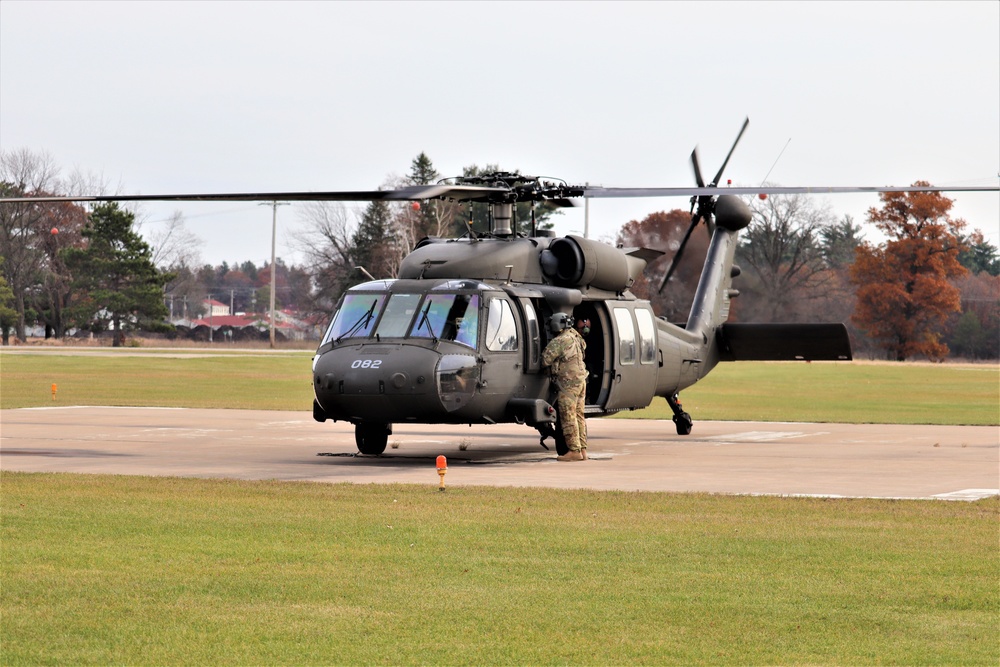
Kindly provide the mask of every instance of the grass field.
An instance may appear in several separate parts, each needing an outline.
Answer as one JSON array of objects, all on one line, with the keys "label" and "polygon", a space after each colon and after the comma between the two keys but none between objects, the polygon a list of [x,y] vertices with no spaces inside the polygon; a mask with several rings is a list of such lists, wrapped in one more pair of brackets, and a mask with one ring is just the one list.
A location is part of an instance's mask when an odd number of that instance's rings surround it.
[{"label": "grass field", "polygon": [[2,664],[816,664],[995,665],[1000,661],[997,532],[1000,500],[971,503],[760,498],[643,493],[457,488],[444,495],[418,486],[335,485],[4,473],[2,479]]},{"label": "grass field", "polygon": [[[869,363],[741,363],[719,365],[705,380],[682,393],[684,408],[698,420],[798,421],[860,423],[900,423],[1000,425],[1000,365],[873,364]],[[149,356],[127,356],[128,350],[103,356],[78,356],[51,354],[0,354],[0,409],[52,405],[51,384],[57,384],[57,405],[119,405],[296,410],[310,411],[312,392],[309,352],[210,356],[191,351],[192,358],[174,358],[156,354]],[[657,398],[647,410],[623,413],[628,418],[669,418],[671,414],[665,400]]]},{"label": "grass field", "polygon": [[[351,485],[0,473],[0,665],[74,664],[739,664],[798,664],[997,665],[1000,661],[1000,549],[1000,499],[965,502],[782,498],[461,487],[440,495],[424,486]],[[998,366],[743,363],[722,365],[704,382],[683,394],[684,405],[697,419],[998,424]],[[0,354],[0,408],[53,405],[50,384],[58,384],[57,405],[135,405],[307,410],[311,401],[310,352],[191,357]],[[639,415],[664,417],[665,403],[659,400]]]},{"label": "grass field", "polygon": [[277,354],[211,355],[190,351],[191,357],[178,358],[157,354],[149,356],[129,356],[128,350],[100,356],[61,355],[49,352],[42,354],[0,354],[0,409],[53,405],[50,385],[57,384],[56,405],[112,405],[285,410],[311,410],[312,399],[311,352]]},{"label": "grass field", "polygon": [[[857,362],[847,363],[742,362],[731,364],[720,364],[705,380],[682,393],[684,409],[701,419],[726,420],[870,423],[1000,425],[1000,365],[964,365],[873,363]],[[631,418],[670,418],[671,412],[665,401],[657,399],[648,409],[625,414]]]}]

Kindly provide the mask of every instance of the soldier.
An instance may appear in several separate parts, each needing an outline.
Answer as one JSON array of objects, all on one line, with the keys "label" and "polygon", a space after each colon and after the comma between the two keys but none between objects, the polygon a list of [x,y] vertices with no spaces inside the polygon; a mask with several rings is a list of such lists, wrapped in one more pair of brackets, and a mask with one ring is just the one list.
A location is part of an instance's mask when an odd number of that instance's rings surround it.
[{"label": "soldier", "polygon": [[588,374],[585,364],[586,343],[578,330],[571,325],[572,318],[564,313],[555,313],[549,320],[549,329],[557,335],[547,345],[542,356],[543,365],[549,368],[550,375],[558,390],[556,404],[566,444],[570,451],[558,457],[558,461],[578,461],[587,460],[587,432],[584,413],[586,382]]}]

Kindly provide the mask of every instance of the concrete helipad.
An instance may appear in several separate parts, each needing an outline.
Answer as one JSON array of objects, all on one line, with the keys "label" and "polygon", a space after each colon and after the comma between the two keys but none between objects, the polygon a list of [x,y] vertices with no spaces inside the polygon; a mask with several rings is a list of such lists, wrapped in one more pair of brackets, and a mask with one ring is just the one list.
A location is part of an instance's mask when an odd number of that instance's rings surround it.
[{"label": "concrete helipad", "polygon": [[436,455],[448,456],[447,485],[490,485],[661,491],[865,497],[975,499],[1000,493],[1000,428],[990,427],[723,422],[696,422],[691,436],[677,436],[672,423],[662,421],[589,419],[591,461],[559,464],[553,451],[543,450],[533,429],[510,425],[482,426],[396,425],[385,455],[378,457],[357,456],[351,424],[315,423],[307,412],[89,407],[0,410],[0,466],[4,470],[370,483],[397,482],[437,485]]}]

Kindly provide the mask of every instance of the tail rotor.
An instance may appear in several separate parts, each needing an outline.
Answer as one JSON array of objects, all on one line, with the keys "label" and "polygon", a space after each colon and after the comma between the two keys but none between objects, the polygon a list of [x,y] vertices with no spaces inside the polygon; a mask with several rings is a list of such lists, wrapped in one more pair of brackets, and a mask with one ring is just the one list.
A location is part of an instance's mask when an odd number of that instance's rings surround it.
[{"label": "tail rotor", "polygon": [[[694,229],[703,220],[711,233],[713,227],[716,201],[712,195],[697,195],[691,198],[691,222],[660,284],[658,292],[661,293],[679,264],[686,245]],[[691,154],[691,161],[696,183],[700,188],[707,187],[716,188],[733,153],[749,124],[749,118],[746,118],[741,129],[720,168],[711,182],[706,186],[701,173],[697,146]]]}]

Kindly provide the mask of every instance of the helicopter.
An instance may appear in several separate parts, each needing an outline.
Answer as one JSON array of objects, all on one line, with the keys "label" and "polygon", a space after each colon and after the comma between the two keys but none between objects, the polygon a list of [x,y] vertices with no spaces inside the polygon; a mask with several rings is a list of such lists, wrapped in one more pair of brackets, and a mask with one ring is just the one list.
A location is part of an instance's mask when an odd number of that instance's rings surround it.
[{"label": "helicopter", "polygon": [[[733,281],[742,273],[733,260],[740,232],[751,223],[751,211],[740,195],[932,191],[997,191],[998,187],[719,187],[722,175],[748,125],[747,118],[716,175],[706,183],[702,176],[696,148],[691,156],[696,188],[607,188],[501,171],[388,190],[316,192],[9,198],[0,201],[411,201],[446,201],[488,205],[488,230],[476,233],[471,226],[460,238],[424,237],[402,261],[394,278],[371,278],[344,292],[312,360],[313,417],[317,422],[344,421],[354,424],[357,449],[363,455],[383,455],[394,424],[522,424],[538,431],[540,446],[551,436],[560,455],[567,451],[554,405],[553,385],[540,359],[547,342],[557,334],[548,323],[567,316],[591,321],[585,360],[588,371],[585,414],[589,418],[647,407],[657,396],[667,400],[678,435],[690,435],[694,421],[679,399],[680,392],[701,380],[721,362],[749,360],[851,360],[853,355],[844,323],[766,324],[728,322],[731,301],[740,294]],[[648,302],[629,291],[649,263],[665,253],[657,249],[616,247],[576,235],[561,236],[536,224],[536,205],[571,206],[577,198],[660,197],[691,197],[691,222],[658,289],[665,289],[695,227],[704,223],[711,237],[687,322],[678,324],[657,316]],[[529,220],[517,220],[517,203],[530,203]]]}]

